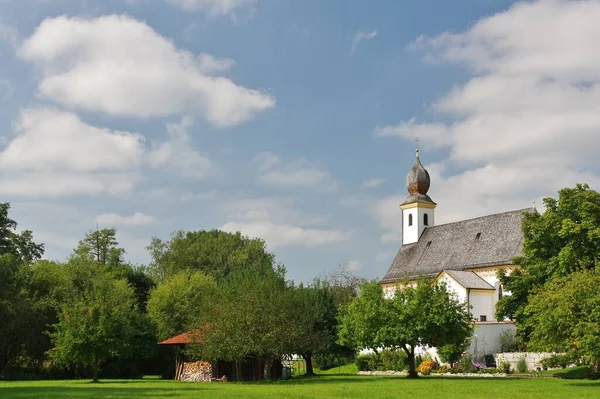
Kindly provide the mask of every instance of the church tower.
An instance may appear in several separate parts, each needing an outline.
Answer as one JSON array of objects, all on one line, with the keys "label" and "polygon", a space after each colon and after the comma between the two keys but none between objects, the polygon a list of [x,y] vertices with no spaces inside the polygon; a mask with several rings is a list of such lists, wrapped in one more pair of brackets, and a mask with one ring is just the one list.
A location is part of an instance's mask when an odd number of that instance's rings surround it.
[{"label": "church tower", "polygon": [[406,199],[400,206],[402,213],[402,245],[417,243],[425,228],[434,225],[434,210],[437,204],[427,195],[430,185],[430,177],[428,172],[421,163],[419,157],[419,151],[417,148],[415,163],[406,176],[407,188],[409,195]]}]

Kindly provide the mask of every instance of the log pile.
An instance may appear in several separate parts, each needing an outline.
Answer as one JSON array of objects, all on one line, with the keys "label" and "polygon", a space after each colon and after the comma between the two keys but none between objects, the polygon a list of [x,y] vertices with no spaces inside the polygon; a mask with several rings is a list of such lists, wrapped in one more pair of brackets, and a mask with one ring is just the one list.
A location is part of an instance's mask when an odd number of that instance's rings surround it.
[{"label": "log pile", "polygon": [[184,362],[182,371],[180,377],[180,381],[211,382],[212,372],[212,367],[210,363],[205,361],[197,361],[195,362]]}]

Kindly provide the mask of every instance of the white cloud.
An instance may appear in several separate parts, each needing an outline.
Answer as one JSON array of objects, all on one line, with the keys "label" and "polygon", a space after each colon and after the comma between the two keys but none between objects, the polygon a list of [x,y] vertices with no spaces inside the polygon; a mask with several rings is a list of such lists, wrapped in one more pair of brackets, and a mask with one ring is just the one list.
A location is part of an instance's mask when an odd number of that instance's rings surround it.
[{"label": "white cloud", "polygon": [[380,178],[377,178],[373,179],[367,180],[362,183],[362,187],[365,188],[372,188],[380,186],[384,181],[385,180]]},{"label": "white cloud", "polygon": [[363,268],[363,264],[360,261],[356,260],[351,260],[347,262],[346,261],[345,266],[346,270],[353,271],[357,271]]},{"label": "white cloud", "polygon": [[[413,140],[415,134],[432,146],[449,146],[449,158],[439,164],[427,165],[432,181],[429,195],[437,202],[436,223],[440,223],[531,206],[532,200],[556,195],[560,188],[587,181],[592,187],[600,187],[600,178],[597,163],[597,149],[600,145],[600,57],[597,53],[595,39],[600,33],[600,3],[587,1],[551,1],[518,3],[507,10],[479,20],[463,33],[445,33],[433,38],[421,37],[409,47],[426,51],[426,59],[465,65],[475,74],[465,84],[458,85],[436,101],[431,109],[452,122],[445,124],[435,122],[415,123],[413,118],[399,130],[391,129],[386,133]],[[401,195],[381,199],[374,209],[383,232],[382,240],[399,242],[400,212],[398,205],[406,196]],[[427,152],[421,154],[422,162],[427,160]]]},{"label": "white cloud", "polygon": [[266,220],[278,223],[304,225],[302,226],[327,224],[329,220],[328,214],[319,214],[303,211],[298,205],[296,200],[292,198],[280,197],[255,197],[229,200],[221,204],[221,209],[223,213],[229,220],[256,221]]},{"label": "white cloud", "polygon": [[421,124],[415,123],[416,118],[412,118],[408,121],[403,121],[396,125],[376,126],[374,133],[376,137],[397,137],[408,140],[413,140],[418,139],[433,147],[443,147],[452,144],[452,133],[450,128],[444,124],[435,122],[431,123],[423,123]]},{"label": "white cloud", "polygon": [[140,134],[98,128],[84,123],[75,114],[51,108],[29,108],[21,111],[16,127],[16,136],[0,154],[0,167],[6,170],[49,171],[71,170],[82,172],[107,171],[117,171],[134,168],[140,164],[143,154],[144,139]]},{"label": "white cloud", "polygon": [[172,42],[159,34],[146,24],[127,16],[110,15],[97,18],[70,18],[63,16],[44,20],[30,37],[25,40],[19,51],[20,57],[35,64],[40,71],[39,95],[72,109],[103,112],[115,116],[158,117],[176,114],[199,114],[216,126],[233,126],[248,120],[256,114],[274,106],[275,98],[260,91],[243,87],[224,77],[208,76],[207,71],[214,73],[232,66],[231,61],[220,60],[205,54],[197,56],[188,51],[176,48]]},{"label": "white cloud", "polygon": [[169,140],[158,143],[153,143],[152,148],[147,155],[147,162],[152,166],[156,168],[163,168],[186,178],[199,179],[205,178],[211,173],[212,165],[212,161],[207,157],[201,154],[192,147],[190,141],[188,131],[193,125],[193,120],[188,117],[184,117],[179,124],[167,124],[167,132],[169,136]]},{"label": "white cloud", "polygon": [[377,31],[370,31],[366,32],[360,31],[358,32],[357,32],[353,40],[352,46],[351,49],[351,55],[355,54],[356,48],[361,41],[368,40],[372,39],[377,36]]},{"label": "white cloud", "polygon": [[271,152],[261,152],[255,156],[254,161],[258,166],[260,170],[268,170],[272,168],[277,165],[281,164],[282,160],[279,156]]},{"label": "white cloud", "polygon": [[169,3],[180,7],[188,11],[195,11],[204,12],[211,16],[219,16],[231,14],[235,10],[241,7],[256,3],[256,0],[163,0]]},{"label": "white cloud", "polygon": [[275,187],[291,189],[310,189],[322,192],[332,192],[337,189],[337,185],[333,177],[330,172],[322,170],[314,166],[310,165],[308,161],[304,159],[297,159],[284,164],[276,154],[268,153],[263,153],[258,155],[255,159],[263,173],[259,176],[258,181],[261,184]]},{"label": "white cloud", "polygon": [[98,223],[102,225],[117,226],[139,226],[148,225],[154,223],[156,220],[155,216],[147,215],[141,212],[136,212],[129,216],[123,216],[116,213],[108,213],[102,214],[97,216],[95,220]]},{"label": "white cloud", "polygon": [[201,72],[208,75],[212,75],[221,72],[227,71],[235,65],[235,61],[230,58],[217,58],[209,54],[201,53],[198,57],[198,67]]},{"label": "white cloud", "polygon": [[53,197],[78,194],[117,194],[130,191],[140,178],[137,170],[142,161],[144,153],[144,138],[138,134],[99,128],[84,123],[75,114],[51,108],[29,108],[21,111],[15,126],[15,135],[0,153],[0,168],[3,172],[3,177],[0,181],[0,191],[5,195],[31,196],[44,195]]},{"label": "white cloud", "polygon": [[270,247],[293,246],[306,246],[310,247],[339,242],[345,240],[345,235],[342,231],[333,229],[314,229],[285,224],[275,224],[269,221],[253,221],[249,222],[229,222],[223,225],[221,229],[228,232],[235,232],[239,231],[245,235],[262,238]]},{"label": "white cloud", "polygon": [[96,127],[86,123],[73,113],[49,107],[23,108],[15,124],[15,135],[4,139],[6,145],[0,152],[0,171],[2,175],[0,182],[0,194],[26,197],[62,197],[76,195],[120,195],[130,193],[142,179],[142,166],[146,163],[153,167],[167,170],[180,176],[191,178],[204,178],[210,174],[212,162],[192,148],[186,129],[192,125],[188,117],[179,124],[166,125],[169,139],[158,143],[152,143],[152,148],[147,149],[143,135],[135,133]]},{"label": "white cloud", "polygon": [[258,198],[245,198],[227,201],[221,205],[221,211],[229,221],[222,226],[223,230],[232,232],[239,231],[246,235],[263,238],[270,247],[295,246],[306,246],[310,247],[340,242],[346,240],[350,234],[344,230],[324,227],[329,221],[328,215],[307,212],[300,209],[293,198],[269,197],[260,197]]}]

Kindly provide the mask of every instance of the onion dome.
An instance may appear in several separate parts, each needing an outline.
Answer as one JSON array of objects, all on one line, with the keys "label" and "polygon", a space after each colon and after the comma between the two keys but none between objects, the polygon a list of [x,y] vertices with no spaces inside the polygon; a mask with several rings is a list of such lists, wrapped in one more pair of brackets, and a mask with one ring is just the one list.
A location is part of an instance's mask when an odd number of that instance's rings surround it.
[{"label": "onion dome", "polygon": [[409,171],[406,177],[406,185],[409,195],[403,204],[407,204],[417,202],[425,202],[435,204],[427,194],[430,187],[430,176],[427,170],[423,166],[420,161],[419,155],[419,151],[417,148],[415,162],[413,166]]}]

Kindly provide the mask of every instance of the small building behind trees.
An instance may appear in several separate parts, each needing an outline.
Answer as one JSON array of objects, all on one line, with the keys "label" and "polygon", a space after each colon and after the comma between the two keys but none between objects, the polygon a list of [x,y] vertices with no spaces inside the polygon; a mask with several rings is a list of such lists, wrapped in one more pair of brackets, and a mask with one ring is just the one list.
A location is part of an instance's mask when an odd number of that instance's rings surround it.
[{"label": "small building behind trees", "polygon": [[280,360],[275,361],[258,356],[250,356],[240,362],[219,360],[215,361],[211,361],[204,359],[193,358],[187,355],[185,349],[186,345],[193,344],[198,344],[203,341],[204,337],[201,331],[197,330],[192,330],[172,337],[159,342],[159,345],[167,345],[175,347],[175,380],[180,381],[198,381],[202,382],[219,381],[256,381],[281,378],[282,374],[282,364]]}]

